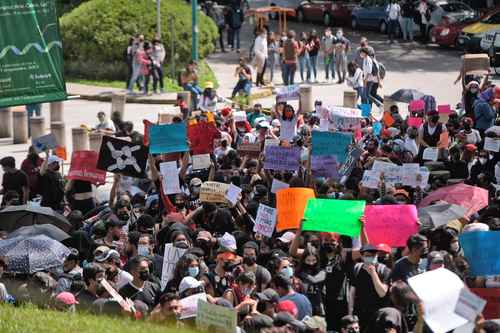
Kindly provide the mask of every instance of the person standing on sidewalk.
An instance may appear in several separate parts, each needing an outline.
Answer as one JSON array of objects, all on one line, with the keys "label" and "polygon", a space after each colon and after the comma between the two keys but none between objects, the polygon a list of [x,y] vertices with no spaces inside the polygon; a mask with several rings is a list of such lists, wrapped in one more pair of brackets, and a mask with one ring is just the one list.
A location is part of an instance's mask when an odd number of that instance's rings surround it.
[{"label": "person standing on sidewalk", "polygon": [[332,34],[331,28],[327,28],[322,39],[321,46],[322,52],[324,59],[326,79],[326,82],[330,82],[330,74],[331,72],[332,81],[335,77],[335,67],[334,52],[335,38]]},{"label": "person standing on sidewalk", "polygon": [[431,12],[427,0],[421,0],[418,6],[417,10],[419,14],[420,22],[420,31],[423,45],[424,44],[426,44],[428,39],[428,24],[430,20],[431,16]]},{"label": "person standing on sidewalk", "polygon": [[274,73],[276,61],[278,57],[279,53],[279,44],[277,40],[276,41],[276,36],[274,32],[270,32],[268,35],[268,39],[267,43],[268,49],[268,58],[270,78],[270,84],[273,85]]},{"label": "person standing on sidewalk", "polygon": [[155,94],[159,93],[157,89],[159,81],[160,93],[164,94],[164,82],[163,67],[163,63],[165,59],[166,53],[164,47],[159,38],[155,38],[152,43],[152,49],[151,56],[153,63],[153,89]]},{"label": "person standing on sidewalk", "polygon": [[298,40],[299,49],[298,60],[299,64],[299,68],[301,80],[302,82],[309,81],[310,81],[310,77],[311,73],[310,74],[309,56],[307,40],[308,42],[308,36],[306,32],[302,32],[301,35],[299,42]]},{"label": "person standing on sidewalk", "polygon": [[349,63],[347,67],[348,75],[346,79],[347,85],[353,88],[357,93],[357,99],[356,101],[361,98],[361,101],[365,100],[364,94],[363,79],[363,72],[354,61]]},{"label": "person standing on sidewalk", "polygon": [[144,35],[138,35],[132,47],[131,53],[132,55],[132,75],[129,82],[128,87],[128,93],[133,93],[133,87],[136,82],[138,83],[142,80],[141,69],[142,63],[141,65],[141,60],[144,55],[144,48],[143,50],[144,42]]},{"label": "person standing on sidewalk", "polygon": [[314,76],[314,82],[318,82],[317,79],[317,60],[319,51],[321,46],[321,42],[317,34],[316,30],[313,29],[311,32],[307,43],[309,51],[309,72],[311,73],[311,77]]},{"label": "person standing on sidewalk", "polygon": [[362,49],[364,48],[369,51],[369,55],[373,58],[375,58],[375,51],[373,47],[369,45],[369,40],[365,37],[361,37],[360,41],[360,45],[356,50],[355,57],[355,61],[358,66],[358,67],[362,68],[363,66],[363,59],[360,54]]},{"label": "person standing on sidewalk", "polygon": [[246,58],[240,57],[238,66],[236,69],[235,74],[238,78],[238,81],[233,90],[231,97],[233,100],[237,94],[241,91],[243,91],[245,97],[249,96],[251,92],[252,82],[252,76],[250,67],[246,63]]},{"label": "person standing on sidewalk", "polygon": [[298,57],[299,51],[299,46],[295,38],[295,30],[290,30],[287,35],[287,38],[283,45],[283,58],[284,80],[284,85],[286,86],[294,84],[294,79],[297,66]]},{"label": "person standing on sidewalk", "polygon": [[403,0],[401,7],[401,25],[404,42],[405,41],[413,42],[413,30],[414,22],[415,8],[413,0]]},{"label": "person standing on sidewalk", "polygon": [[236,47],[236,52],[240,53],[240,32],[244,19],[244,14],[243,10],[240,6],[236,4],[230,8],[230,21],[229,25],[233,35],[232,46],[231,50],[233,51]]},{"label": "person standing on sidewalk", "polygon": [[360,54],[363,59],[364,90],[364,99],[363,104],[372,104],[374,100],[379,104],[383,104],[383,100],[377,93],[380,82],[379,67],[375,60],[369,55],[369,50],[364,48],[360,50]]},{"label": "person standing on sidewalk", "polygon": [[347,72],[347,54],[350,49],[350,42],[343,34],[343,30],[339,28],[336,34],[335,53],[335,59],[337,72],[338,82],[341,85],[345,80]]},{"label": "person standing on sidewalk", "polygon": [[254,62],[256,70],[256,86],[262,85],[263,86],[265,85],[264,80],[264,74],[266,69],[267,63],[268,52],[267,37],[267,31],[264,29],[259,29],[257,32],[257,36],[255,40],[254,47]]},{"label": "person standing on sidewalk", "polygon": [[397,28],[399,24],[399,21],[401,13],[401,8],[397,1],[398,0],[391,0],[386,9],[386,11],[388,14],[388,35],[389,39],[388,41],[391,45],[394,41],[394,38],[396,34]]}]

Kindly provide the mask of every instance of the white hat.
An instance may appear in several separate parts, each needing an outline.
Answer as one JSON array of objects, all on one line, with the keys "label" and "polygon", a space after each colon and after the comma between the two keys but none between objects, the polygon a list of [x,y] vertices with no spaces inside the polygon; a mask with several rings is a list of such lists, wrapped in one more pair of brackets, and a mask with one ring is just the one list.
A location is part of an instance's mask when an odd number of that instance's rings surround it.
[{"label": "white hat", "polygon": [[271,126],[269,122],[265,120],[258,122],[256,127],[259,128],[269,128],[267,129],[271,128]]},{"label": "white hat", "polygon": [[61,160],[58,156],[54,155],[52,155],[48,157],[47,164],[51,164],[57,162],[59,163]]},{"label": "white hat", "polygon": [[279,240],[284,243],[290,243],[295,237],[295,233],[288,231],[281,235],[283,236],[276,238]]},{"label": "white hat", "polygon": [[280,127],[281,125],[279,119],[274,119],[273,121],[272,119],[271,125],[274,127]]},{"label": "white hat", "polygon": [[187,276],[182,279],[179,285],[179,293],[182,293],[187,290],[197,288],[203,285],[204,284],[200,281],[190,276]]},{"label": "white hat", "polygon": [[237,246],[235,237],[232,235],[226,232],[220,239],[219,237],[219,242],[220,246],[228,249],[236,251],[237,250]]},{"label": "white hat", "polygon": [[472,223],[465,225],[462,232],[464,233],[466,232],[485,231],[489,231],[489,227],[487,224],[476,222],[477,223]]}]

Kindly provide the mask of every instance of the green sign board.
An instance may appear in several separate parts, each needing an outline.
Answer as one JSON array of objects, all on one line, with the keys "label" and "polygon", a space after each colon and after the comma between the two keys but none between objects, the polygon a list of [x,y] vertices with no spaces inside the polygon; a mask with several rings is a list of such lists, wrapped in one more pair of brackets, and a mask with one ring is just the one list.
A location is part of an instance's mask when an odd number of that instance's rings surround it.
[{"label": "green sign board", "polygon": [[55,0],[0,0],[0,107],[4,107],[54,101],[65,100],[67,97],[63,75],[63,56]]}]

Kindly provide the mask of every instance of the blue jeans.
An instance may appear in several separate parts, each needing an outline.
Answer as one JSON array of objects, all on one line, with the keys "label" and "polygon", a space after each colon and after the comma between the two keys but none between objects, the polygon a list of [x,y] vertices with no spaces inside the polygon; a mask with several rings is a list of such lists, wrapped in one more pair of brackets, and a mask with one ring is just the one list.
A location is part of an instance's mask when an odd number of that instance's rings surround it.
[{"label": "blue jeans", "polygon": [[383,104],[383,100],[381,96],[378,95],[378,91],[379,83],[375,82],[368,81],[365,88],[365,94],[366,102],[362,103],[367,104],[373,105],[371,104],[375,101],[377,105]]},{"label": "blue jeans", "polygon": [[274,77],[274,72],[276,60],[276,56],[278,56],[274,53],[270,53],[268,57],[269,66],[270,74],[270,81],[272,84]]},{"label": "blue jeans", "polygon": [[315,56],[309,56],[309,64],[308,62],[309,68],[309,73],[313,75],[314,75],[314,80],[318,79],[317,78],[317,55],[313,55]]},{"label": "blue jeans", "polygon": [[364,88],[362,87],[358,87],[354,88],[354,89],[357,93],[358,96],[356,101],[358,101],[360,98],[362,103],[365,101],[366,101],[366,99],[364,95]]},{"label": "blue jeans", "polygon": [[195,110],[197,108],[199,96],[201,95],[203,91],[202,90],[196,83],[192,84],[187,84],[183,85],[183,89],[186,91],[189,91],[191,94],[191,104]]},{"label": "blue jeans", "polygon": [[236,48],[238,51],[240,48],[240,28],[236,29],[233,29],[232,31],[233,35],[233,39],[232,48]]},{"label": "blue jeans", "polygon": [[330,72],[331,74],[331,78],[334,79],[335,77],[335,62],[334,55],[332,54],[330,55],[326,55],[324,59],[325,67],[325,72],[327,81],[330,77]]},{"label": "blue jeans", "polygon": [[306,79],[309,80],[310,80],[310,74],[311,76],[310,70],[309,57],[308,55],[304,55],[298,58],[299,62],[299,68],[300,72],[301,80],[304,81],[304,71],[306,74]]},{"label": "blue jeans", "polygon": [[397,20],[389,20],[388,23],[388,33],[389,41],[392,42],[395,36],[398,24],[399,24],[399,21]]},{"label": "blue jeans", "polygon": [[284,85],[286,86],[295,84],[294,83],[294,79],[297,65],[295,64],[297,63],[289,64],[284,63],[283,65],[284,77]]},{"label": "blue jeans", "polygon": [[414,28],[413,18],[403,17],[401,20],[401,25],[403,37],[404,41],[405,40],[413,41],[413,26]]},{"label": "blue jeans", "polygon": [[239,91],[243,90],[245,96],[249,96],[251,91],[252,83],[250,80],[239,80],[233,90],[232,94],[232,98],[233,98],[237,95]]}]

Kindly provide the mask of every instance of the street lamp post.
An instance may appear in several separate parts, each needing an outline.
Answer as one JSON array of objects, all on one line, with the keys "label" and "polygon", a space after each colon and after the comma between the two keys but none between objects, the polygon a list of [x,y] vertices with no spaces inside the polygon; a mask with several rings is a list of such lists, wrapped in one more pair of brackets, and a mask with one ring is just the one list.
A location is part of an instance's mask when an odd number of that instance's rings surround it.
[{"label": "street lamp post", "polygon": [[198,59],[198,35],[197,14],[198,5],[197,0],[191,0],[192,8],[192,50],[191,55],[193,60],[197,61]]},{"label": "street lamp post", "polygon": [[156,17],[157,33],[157,37],[160,38],[161,38],[161,0],[156,0]]}]

